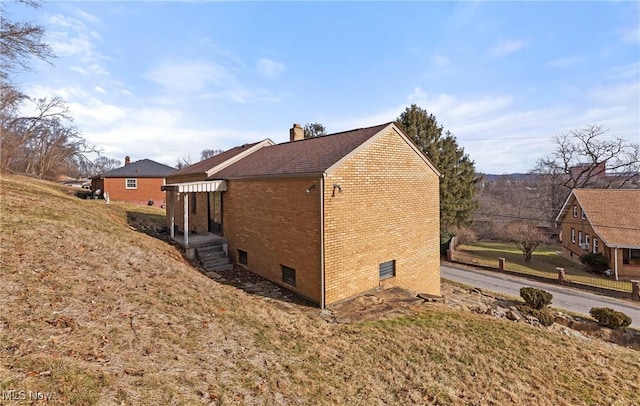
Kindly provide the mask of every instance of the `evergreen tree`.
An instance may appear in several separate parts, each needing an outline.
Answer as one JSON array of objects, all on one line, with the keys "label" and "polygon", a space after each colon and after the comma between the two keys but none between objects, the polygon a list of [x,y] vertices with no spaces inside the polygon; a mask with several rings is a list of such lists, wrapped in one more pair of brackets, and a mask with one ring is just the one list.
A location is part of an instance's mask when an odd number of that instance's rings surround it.
[{"label": "evergreen tree", "polygon": [[474,198],[478,179],[473,162],[458,144],[454,136],[437,123],[436,117],[413,103],[397,118],[395,123],[402,129],[429,158],[442,174],[440,181],[440,218],[441,230],[449,230],[454,226],[460,227],[470,224],[472,213],[478,208],[478,203]]}]

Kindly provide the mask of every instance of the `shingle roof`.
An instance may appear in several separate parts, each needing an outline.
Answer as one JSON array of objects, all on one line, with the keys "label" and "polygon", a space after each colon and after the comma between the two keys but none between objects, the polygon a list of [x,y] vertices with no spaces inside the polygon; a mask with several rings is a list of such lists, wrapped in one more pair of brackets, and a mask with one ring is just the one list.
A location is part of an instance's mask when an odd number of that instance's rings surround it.
[{"label": "shingle roof", "polygon": [[101,177],[110,178],[119,177],[133,177],[137,178],[154,177],[163,178],[170,174],[176,172],[175,168],[159,163],[149,159],[143,159],[115,169],[98,176]]},{"label": "shingle roof", "polygon": [[596,232],[607,246],[634,247],[640,247],[640,189],[574,189],[572,193],[585,212],[588,220]]},{"label": "shingle roof", "polygon": [[225,179],[268,176],[305,174],[315,174],[323,172],[391,123],[386,123],[377,126],[336,133],[324,136],[280,144],[263,148],[214,174],[210,179]]},{"label": "shingle roof", "polygon": [[246,144],[233,148],[196,163],[183,168],[172,174],[172,176],[179,175],[193,174],[200,173],[204,173],[231,158],[259,143],[253,143],[251,144]]}]

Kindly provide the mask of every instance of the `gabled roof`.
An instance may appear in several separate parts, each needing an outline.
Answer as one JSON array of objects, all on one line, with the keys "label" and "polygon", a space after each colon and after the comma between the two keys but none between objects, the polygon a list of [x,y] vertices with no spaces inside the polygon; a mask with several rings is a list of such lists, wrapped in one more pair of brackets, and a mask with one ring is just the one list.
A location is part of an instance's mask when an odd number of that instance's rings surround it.
[{"label": "gabled roof", "polygon": [[247,155],[258,150],[264,146],[273,145],[275,144],[269,139],[262,140],[264,141],[239,146],[223,152],[201,161],[183,168],[178,171],[171,174],[172,176],[176,176],[196,174],[203,174],[207,177],[216,172],[228,166]]},{"label": "gabled roof", "polygon": [[570,208],[573,197],[584,211],[589,222],[602,241],[609,247],[631,248],[640,249],[640,189],[573,189],[556,220],[560,222]]},{"label": "gabled roof", "polygon": [[[318,175],[323,173],[353,152],[359,147],[389,127],[398,128],[392,123],[386,123],[380,125],[331,134],[323,136],[279,144],[261,149],[211,176],[212,179],[237,179],[242,178],[296,175]],[[399,134],[412,146],[435,172],[439,174],[430,162],[399,129]]]},{"label": "gabled roof", "polygon": [[135,178],[163,178],[176,171],[176,168],[171,167],[154,161],[149,159],[143,159],[118,168],[114,169],[103,174],[92,177],[95,178],[122,178],[126,177]]}]

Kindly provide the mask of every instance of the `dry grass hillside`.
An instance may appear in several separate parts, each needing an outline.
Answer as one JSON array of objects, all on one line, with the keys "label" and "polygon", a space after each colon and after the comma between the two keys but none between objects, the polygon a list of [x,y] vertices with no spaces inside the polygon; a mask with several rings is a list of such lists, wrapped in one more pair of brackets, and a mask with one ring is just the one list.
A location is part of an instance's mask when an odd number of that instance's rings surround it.
[{"label": "dry grass hillside", "polygon": [[50,183],[2,174],[0,186],[1,228],[0,310],[0,404],[30,403],[28,397],[36,392],[51,399],[46,404],[121,405],[191,405],[204,404],[295,405],[324,404],[364,405],[381,404],[504,405],[640,405],[640,352],[595,340],[585,341],[535,327],[452,310],[438,304],[428,305],[417,315],[345,324],[328,323],[317,309],[266,298],[207,278],[186,262],[176,248],[129,227],[135,217],[159,218],[162,212],[151,208],[76,199]]}]

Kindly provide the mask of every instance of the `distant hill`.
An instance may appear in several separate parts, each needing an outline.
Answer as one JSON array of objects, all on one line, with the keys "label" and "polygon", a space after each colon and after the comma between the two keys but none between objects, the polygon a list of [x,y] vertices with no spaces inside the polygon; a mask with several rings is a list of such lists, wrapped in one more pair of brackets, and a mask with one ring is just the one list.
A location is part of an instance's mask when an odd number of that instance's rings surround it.
[{"label": "distant hill", "polygon": [[[157,208],[74,198],[65,188],[48,182],[3,174],[0,178],[1,255],[0,260],[0,387],[3,404],[24,404],[22,396],[36,395],[51,400],[46,404],[100,405],[253,405],[484,404],[637,404],[640,352],[530,326],[431,303],[416,309],[417,314],[398,312],[383,319],[359,322],[328,323],[318,309],[282,299],[273,299],[248,282],[237,288],[226,277],[215,281],[204,276],[156,231],[163,224],[164,212]],[[369,297],[358,298],[365,306]]]},{"label": "distant hill", "polygon": [[486,174],[480,173],[479,175],[483,177],[484,180],[490,182],[494,182],[498,181],[502,179],[521,180],[534,180],[537,176],[536,174],[528,173],[518,173],[500,174],[502,175],[494,174]]}]

